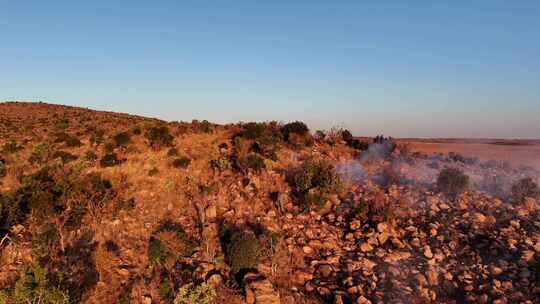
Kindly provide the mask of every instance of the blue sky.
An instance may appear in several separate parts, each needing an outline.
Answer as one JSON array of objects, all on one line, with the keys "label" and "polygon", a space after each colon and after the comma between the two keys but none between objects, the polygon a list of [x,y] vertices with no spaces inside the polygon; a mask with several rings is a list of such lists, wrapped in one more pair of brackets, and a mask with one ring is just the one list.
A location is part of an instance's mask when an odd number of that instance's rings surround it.
[{"label": "blue sky", "polygon": [[206,119],[217,122],[264,120],[304,120],[314,129],[344,125],[358,135],[373,135],[381,133],[398,137],[501,137],[540,138],[540,1],[387,1],[385,5],[370,1],[56,1],[0,0],[0,100],[39,100],[106,110],[120,111],[172,120]]}]

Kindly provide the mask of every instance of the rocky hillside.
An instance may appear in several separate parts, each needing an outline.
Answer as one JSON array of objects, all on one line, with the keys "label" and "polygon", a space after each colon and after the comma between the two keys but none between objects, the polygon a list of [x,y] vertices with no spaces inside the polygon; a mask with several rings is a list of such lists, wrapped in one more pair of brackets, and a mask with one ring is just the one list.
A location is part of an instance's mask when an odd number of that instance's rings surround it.
[{"label": "rocky hillside", "polygon": [[0,116],[0,303],[411,303],[534,303],[540,301],[540,225],[538,197],[538,171],[527,167],[513,168],[495,161],[467,159],[455,154],[429,156],[413,152],[382,136],[363,142],[344,130],[310,132],[304,123],[242,123],[219,126],[206,121],[168,122],[136,116],[39,103],[1,103]]}]

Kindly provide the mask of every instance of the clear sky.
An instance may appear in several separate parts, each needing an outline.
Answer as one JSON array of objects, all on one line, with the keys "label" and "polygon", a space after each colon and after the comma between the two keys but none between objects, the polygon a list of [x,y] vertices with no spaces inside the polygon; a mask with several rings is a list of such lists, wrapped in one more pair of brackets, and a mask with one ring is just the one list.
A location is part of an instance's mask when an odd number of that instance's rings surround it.
[{"label": "clear sky", "polygon": [[216,122],[263,120],[304,120],[314,129],[338,125],[350,128],[356,135],[374,135],[380,133],[397,137],[507,137],[540,138],[540,1],[383,1],[305,1],[137,1],[50,1],[0,0],[0,100],[36,100],[131,113],[173,120],[207,119]]}]

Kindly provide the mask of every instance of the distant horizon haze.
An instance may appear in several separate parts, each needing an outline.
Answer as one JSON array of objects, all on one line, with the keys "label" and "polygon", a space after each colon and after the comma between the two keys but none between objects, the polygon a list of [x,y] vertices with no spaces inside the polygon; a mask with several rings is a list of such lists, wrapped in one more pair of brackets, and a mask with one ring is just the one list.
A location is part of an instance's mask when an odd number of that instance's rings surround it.
[{"label": "distant horizon haze", "polygon": [[417,2],[399,1],[388,3],[349,1],[243,1],[109,1],[99,0],[88,2],[60,0],[50,1],[0,1],[0,100],[41,101],[174,120],[204,119],[219,123],[246,121],[305,121],[314,131],[338,126],[349,129],[353,134],[371,136],[382,134],[399,138],[464,138],[533,139],[540,137],[540,1],[487,1]]}]

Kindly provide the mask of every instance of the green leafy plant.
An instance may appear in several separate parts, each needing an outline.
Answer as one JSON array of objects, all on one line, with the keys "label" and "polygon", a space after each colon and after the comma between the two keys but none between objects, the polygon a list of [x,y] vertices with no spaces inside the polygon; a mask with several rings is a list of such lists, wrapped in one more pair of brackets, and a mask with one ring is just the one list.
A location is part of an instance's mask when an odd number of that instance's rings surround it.
[{"label": "green leafy plant", "polygon": [[256,270],[258,266],[260,259],[262,256],[262,248],[258,240],[254,234],[237,232],[232,237],[229,244],[226,249],[226,258],[231,270],[235,274],[247,270]]},{"label": "green leafy plant", "polygon": [[183,230],[180,225],[167,221],[160,225],[150,238],[148,250],[148,259],[151,264],[163,266],[167,269],[172,268],[177,261],[182,257],[187,257],[192,255],[196,250],[197,245]]},{"label": "green leafy plant", "polygon": [[284,125],[281,129],[281,131],[285,140],[289,141],[290,139],[290,135],[292,134],[296,134],[300,136],[304,136],[308,134],[309,130],[309,129],[305,123],[299,121],[295,121]]},{"label": "green leafy plant", "polygon": [[210,285],[206,283],[202,283],[201,285],[195,286],[191,283],[189,283],[180,287],[176,296],[174,300],[174,304],[211,304],[215,303],[217,296],[215,289]]},{"label": "green leafy plant", "polygon": [[294,170],[290,178],[294,191],[303,203],[308,207],[321,207],[326,201],[328,195],[341,192],[343,186],[342,181],[339,175],[336,171],[333,165],[326,161],[314,159],[307,159],[301,166]]},{"label": "green leafy plant", "polygon": [[41,304],[66,304],[70,303],[69,293],[58,286],[51,284],[47,270],[35,264],[30,267],[25,268],[21,270],[21,275],[15,284],[13,289],[3,291],[4,295],[0,297],[0,304],[3,296],[5,303],[24,304],[32,303]]}]

